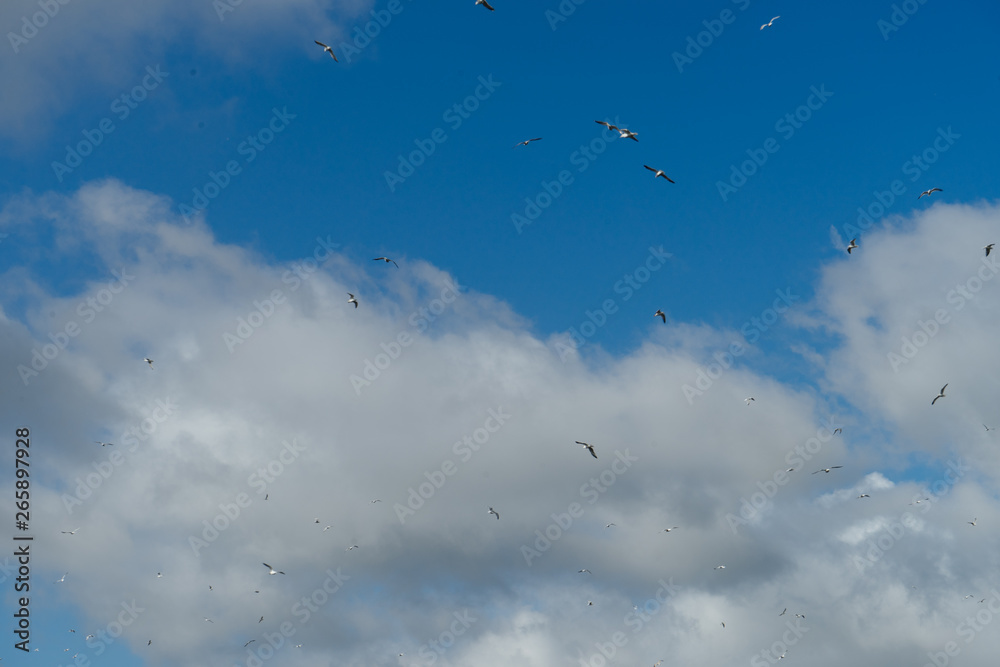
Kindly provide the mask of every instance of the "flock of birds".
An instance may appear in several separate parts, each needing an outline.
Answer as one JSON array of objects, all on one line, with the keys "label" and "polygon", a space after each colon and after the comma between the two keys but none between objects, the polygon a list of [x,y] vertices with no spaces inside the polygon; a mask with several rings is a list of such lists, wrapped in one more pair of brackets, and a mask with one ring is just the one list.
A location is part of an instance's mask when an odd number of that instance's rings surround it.
[{"label": "flock of birds", "polygon": [[[637,132],[602,121],[594,121],[613,132],[618,132],[620,138],[639,141]],[[677,183],[662,170],[645,164],[644,168],[653,173],[654,178],[662,178],[673,184]],[[315,39],[316,44],[336,62],[339,62],[333,48],[327,44]],[[598,459],[595,445],[580,441],[574,442],[585,449],[594,459]],[[284,571],[276,569],[266,562],[261,564],[267,569],[268,576],[285,575]],[[830,474],[833,470],[842,469],[843,465],[834,465],[813,471],[813,475],[821,473]],[[543,137],[534,137],[514,144],[514,148],[526,146],[534,142],[541,141]],[[398,263],[393,259],[382,255],[371,260],[392,264],[398,268]],[[475,5],[480,5],[491,12],[496,10],[487,0],[475,0]],[[917,200],[937,192],[942,192],[941,188],[936,187],[921,192]],[[932,406],[939,400],[945,397],[945,390],[949,384],[945,384],[931,402]],[[858,238],[853,238],[846,249],[848,254],[860,247],[857,243]],[[348,293],[348,303],[358,308],[359,302],[354,293]],[[654,317],[659,317],[665,325],[668,318],[665,312],[659,309],[654,313]],[[500,513],[490,505],[488,509],[488,515],[500,521]],[[760,30],[773,26],[775,21],[781,17],[776,15],[766,23],[761,25]],[[144,356],[143,361],[148,364],[149,370],[154,370],[154,360]],[[664,527],[660,532],[667,533],[679,530],[679,526]],[[94,442],[102,447],[114,446],[114,443],[99,440]],[[991,243],[984,247],[986,256],[989,256],[995,244]],[[80,528],[60,532],[71,536],[76,535]],[[70,572],[66,572],[54,583],[64,583]],[[593,574],[589,568],[580,568],[577,573],[586,574]],[[351,544],[344,551],[352,551],[360,548],[357,544]],[[755,402],[754,396],[744,399],[747,406]],[[712,568],[717,571],[725,570],[727,565],[721,564]],[[910,503],[911,505],[930,500],[929,498],[922,498]],[[976,528],[978,517],[966,523]],[[856,498],[861,499],[872,497],[866,493],[862,493]],[[251,639],[243,645],[244,649],[257,640]],[[607,523],[605,529],[616,527],[616,523]],[[786,606],[777,616],[784,616],[788,610]],[[205,616],[203,621],[214,624],[214,620]],[[155,577],[161,580],[164,576],[162,572],[157,572]],[[804,614],[795,613],[796,618],[806,619]],[[987,432],[996,429],[983,424]],[[658,667],[664,660],[659,660],[651,667]],[[842,432],[842,428],[838,428],[833,431],[835,435]],[[264,620],[263,614],[256,623],[260,625]],[[371,504],[382,502],[380,499],[372,499]],[[332,526],[326,525],[322,532],[330,530]],[[783,652],[777,659],[783,659],[787,656]],[[794,472],[796,468],[788,468],[785,472]],[[95,635],[89,634],[84,639],[92,639]],[[313,520],[315,524],[321,523],[318,517]],[[586,606],[594,606],[593,601],[588,601]],[[213,585],[208,585],[209,591],[214,591]],[[968,599],[974,597],[971,593],[963,599]],[[303,644],[296,644],[294,648],[301,648]],[[720,625],[725,629],[726,625],[723,620]],[[76,629],[70,629],[70,633],[76,633]],[[146,646],[153,644],[150,638]],[[270,496],[266,494],[265,501]],[[400,658],[405,654],[399,653]],[[260,589],[253,592],[260,593]],[[985,598],[979,602],[985,602]],[[634,609],[639,610],[636,605]]]}]

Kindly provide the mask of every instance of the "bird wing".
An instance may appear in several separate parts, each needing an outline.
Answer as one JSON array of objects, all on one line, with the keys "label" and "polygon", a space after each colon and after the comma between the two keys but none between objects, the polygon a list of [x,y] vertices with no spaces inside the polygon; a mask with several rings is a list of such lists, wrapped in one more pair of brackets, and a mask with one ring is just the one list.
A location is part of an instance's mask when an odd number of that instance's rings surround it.
[{"label": "bird wing", "polygon": [[659,170],[656,169],[647,165],[643,165],[646,169],[651,171],[655,173],[659,171]]},{"label": "bird wing", "polygon": [[674,183],[676,182],[664,174],[662,174],[665,179],[669,181],[667,182]]},{"label": "bird wing", "polygon": [[592,446],[591,448],[588,448],[592,456],[596,459],[598,458]]},{"label": "bird wing", "polygon": [[483,0],[482,4],[490,11],[494,11],[494,7],[489,4],[486,0]]},{"label": "bird wing", "polygon": [[317,44],[321,46],[325,49],[325,48],[329,48],[327,45],[317,40],[314,40],[316,44]]},{"label": "bird wing", "polygon": [[617,130],[619,129],[615,126],[609,123],[602,121],[594,121],[597,123],[607,127],[608,128],[612,130]]}]

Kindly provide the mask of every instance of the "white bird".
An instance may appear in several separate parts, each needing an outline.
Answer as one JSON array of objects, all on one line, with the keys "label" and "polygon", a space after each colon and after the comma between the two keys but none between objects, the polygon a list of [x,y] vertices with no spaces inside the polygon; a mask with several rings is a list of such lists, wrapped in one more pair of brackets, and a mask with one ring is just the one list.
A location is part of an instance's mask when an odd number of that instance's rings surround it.
[{"label": "white bird", "polygon": [[325,44],[317,40],[314,40],[316,44],[320,45],[324,50],[326,52],[336,61],[334,62],[339,62],[334,52],[332,47]]},{"label": "white bird", "polygon": [[773,21],[781,17],[779,16],[775,16],[767,23],[762,25],[760,29],[761,30],[762,30],[767,27],[771,27],[773,23]]},{"label": "white bird", "polygon": [[267,563],[263,563],[263,565],[269,569],[269,575],[273,575],[280,574],[284,575],[285,573],[282,571],[277,571]]},{"label": "white bird", "polygon": [[922,192],[918,197],[918,199],[923,197],[924,196],[929,196],[933,193],[935,192],[939,192],[943,191],[942,189],[938,188],[933,188]]},{"label": "white bird", "polygon": [[319,524],[320,522],[321,521],[317,518],[314,518],[314,523]]},{"label": "white bird", "polygon": [[665,179],[671,183],[676,183],[671,179],[661,170],[645,165],[643,166],[647,169],[655,173],[654,178],[661,177]]},{"label": "white bird", "polygon": [[590,452],[594,459],[598,458],[595,451],[594,446],[584,442],[579,441],[575,441],[576,443],[581,445]]},{"label": "white bird", "polygon": [[991,243],[986,246],[984,246],[985,254],[988,257],[995,244]]},{"label": "white bird", "polygon": [[498,512],[497,512],[491,507],[489,507],[489,509],[488,514],[495,515],[498,520],[500,519]]},{"label": "white bird", "polygon": [[482,5],[487,9],[491,11],[494,11],[494,7],[490,5],[488,1],[486,0],[476,0],[475,3],[477,5]]},{"label": "white bird", "polygon": [[148,358],[143,358],[144,361],[147,362],[151,370],[152,368],[153,370],[153,365],[154,361],[152,359]]},{"label": "white bird", "polygon": [[724,569],[727,567],[724,565],[719,565],[714,568],[715,570]]},{"label": "white bird", "polygon": [[594,121],[597,123],[605,126],[610,130],[619,132],[620,138],[630,138],[634,140],[634,141],[638,141],[637,134],[625,128],[620,128],[616,126],[606,122],[602,121]]},{"label": "white bird", "polygon": [[948,385],[949,384],[945,384],[942,388],[940,392],[932,401],[932,405],[934,405],[938,399],[945,397],[945,390]]},{"label": "white bird", "polygon": [[666,528],[660,532],[666,532],[668,533],[674,530],[678,529],[677,525],[673,527],[669,528]]},{"label": "white bird", "polygon": [[369,502],[372,504],[382,501],[379,499],[375,499]]},{"label": "white bird", "polygon": [[859,247],[856,242],[857,238],[855,238],[851,240],[847,249],[848,254],[851,254],[852,250],[857,248],[858,247]]},{"label": "white bird", "polygon": [[974,595],[972,594],[970,594],[963,597],[963,600],[968,599],[974,597]]},{"label": "white bird", "polygon": [[531,142],[537,141],[543,139],[540,137],[536,138],[534,138],[520,142],[516,144],[515,144],[514,148],[521,146],[525,146],[529,144]]},{"label": "white bird", "polygon": [[592,601],[588,601],[588,606],[593,606],[593,602]]},{"label": "white bird", "polygon": [[976,523],[978,519],[976,518],[974,518],[974,520],[970,522],[966,522],[973,526],[974,526],[978,525]]},{"label": "white bird", "polygon": [[157,578],[162,578],[163,574],[159,572],[156,574]]},{"label": "white bird", "polygon": [[929,500],[929,498],[924,498],[922,499],[918,499],[914,502],[909,503],[909,505],[919,504],[924,501]]},{"label": "white bird", "polygon": [[351,545],[353,546],[349,546],[345,551],[350,551],[360,547],[357,545]]},{"label": "white bird", "polygon": [[66,534],[74,535],[80,528],[78,528],[71,531],[61,531],[61,533]]},{"label": "white bird", "polygon": [[605,526],[607,528],[609,528],[617,525],[614,523],[610,523]]},{"label": "white bird", "polygon": [[385,257],[377,257],[379,258],[374,258],[373,261],[383,261],[387,263],[391,262],[392,263],[398,268],[398,264],[393,260],[391,258]]},{"label": "white bird", "polygon": [[660,317],[665,325],[666,322],[666,317],[665,313],[661,310],[658,309],[654,314],[654,317]]},{"label": "white bird", "polygon": [[744,399],[746,404],[749,406],[751,402],[755,402],[755,400],[753,397],[749,397]]},{"label": "white bird", "polygon": [[205,621],[211,623],[215,623],[209,618],[205,617],[204,619]]},{"label": "white bird", "polygon": [[831,467],[818,470],[811,474],[816,474],[820,472],[829,473],[832,469],[836,469],[844,467],[839,465],[837,466],[831,466]]},{"label": "white bird", "polygon": [[796,613],[795,616],[795,617],[804,619],[806,618],[804,614],[800,614]]},{"label": "white bird", "polygon": [[779,617],[785,615],[786,611],[787,613],[787,608],[785,608],[779,615]]},{"label": "white bird", "polygon": [[68,573],[68,572],[63,574],[61,578],[55,581],[54,583],[60,583],[64,582],[65,579]]},{"label": "white bird", "polygon": [[324,532],[330,529],[333,526],[328,525],[323,528],[323,532]]},{"label": "white bird", "polygon": [[722,627],[725,628],[725,623],[723,622],[721,622]]},{"label": "white bird", "polygon": [[107,442],[97,441],[93,441],[97,444],[100,444],[102,447],[107,446],[113,446],[113,443]]},{"label": "white bird", "polygon": [[858,499],[865,498],[870,498],[870,496],[871,495],[862,493],[858,497]]},{"label": "white bird", "polygon": [[592,572],[587,569],[582,569],[577,572],[579,573],[591,573],[592,575]]},{"label": "white bird", "polygon": [[355,297],[352,293],[348,293],[349,299],[348,298],[348,303],[353,303],[356,309],[358,306],[358,302]]}]

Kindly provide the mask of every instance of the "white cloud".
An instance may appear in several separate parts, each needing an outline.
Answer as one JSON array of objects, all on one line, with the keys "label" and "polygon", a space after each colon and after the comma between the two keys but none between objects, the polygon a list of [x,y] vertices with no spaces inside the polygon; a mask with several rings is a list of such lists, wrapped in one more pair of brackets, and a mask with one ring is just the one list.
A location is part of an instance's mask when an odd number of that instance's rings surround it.
[{"label": "white cloud", "polygon": [[[297,283],[250,250],[218,243],[206,227],[182,225],[164,199],[111,182],[88,185],[71,198],[25,195],[0,214],[13,253],[20,235],[57,231],[62,243],[54,261],[24,250],[25,269],[7,271],[4,298],[4,395],[37,440],[33,501],[38,568],[71,573],[55,591],[87,617],[88,631],[107,626],[133,598],[143,610],[118,641],[175,665],[242,660],[285,620],[294,631],[273,663],[427,664],[418,649],[449,629],[455,614],[466,610],[477,619],[440,657],[440,664],[578,664],[619,631],[627,638],[614,661],[749,660],[784,637],[786,617],[804,612],[809,629],[789,651],[818,665],[914,664],[954,639],[963,616],[985,607],[945,606],[966,587],[985,597],[998,582],[988,567],[996,545],[996,475],[985,465],[996,370],[994,283],[986,284],[897,375],[885,359],[900,337],[947,298],[948,289],[981,266],[980,249],[1000,215],[994,207],[934,207],[905,225],[867,235],[863,252],[826,266],[810,316],[837,337],[816,345],[832,361],[816,382],[833,388],[828,396],[735,366],[690,406],[681,390],[711,358],[702,330],[678,327],[676,347],[650,342],[622,358],[562,363],[551,342],[534,339],[522,319],[494,298],[468,290],[436,307],[448,281],[465,282],[417,260],[391,272],[334,251],[321,268]],[[725,518],[767,482],[843,398],[852,402],[851,424],[774,491],[762,518],[733,532]],[[935,501],[917,509],[907,504],[925,485],[898,481],[907,454],[919,454],[933,480],[947,480],[947,460],[960,462],[954,481],[925,484]],[[14,369],[25,364],[72,321],[80,329],[25,386]],[[637,629],[628,616],[671,577],[681,590]],[[909,511],[917,519],[870,561],[867,544]],[[132,276],[89,321],[79,309],[113,283],[111,268]],[[83,257],[87,281],[55,285],[43,270],[51,260],[72,268]],[[380,367],[379,376],[356,392],[350,376],[363,374],[367,360]],[[401,523],[393,506],[406,504],[412,490],[424,503]],[[242,319],[253,333],[230,351],[223,334],[237,334]],[[976,633],[976,651],[1000,648],[996,633]],[[63,501],[81,485],[89,494],[68,512]],[[845,464],[838,476],[808,473],[833,461]],[[951,382],[948,397],[931,408],[930,399],[944,381]],[[871,500],[822,502],[871,489]],[[315,256],[323,244],[303,238],[302,256]],[[30,301],[9,285],[30,277]],[[596,461],[573,440],[596,444]],[[348,576],[336,591],[328,571]],[[540,549],[528,566],[521,547]],[[345,301],[348,290],[362,301],[357,310]],[[269,577],[262,561],[288,573]],[[712,332],[727,346],[733,332]],[[191,536],[206,540],[196,555]],[[401,332],[413,342],[393,347]]]}]

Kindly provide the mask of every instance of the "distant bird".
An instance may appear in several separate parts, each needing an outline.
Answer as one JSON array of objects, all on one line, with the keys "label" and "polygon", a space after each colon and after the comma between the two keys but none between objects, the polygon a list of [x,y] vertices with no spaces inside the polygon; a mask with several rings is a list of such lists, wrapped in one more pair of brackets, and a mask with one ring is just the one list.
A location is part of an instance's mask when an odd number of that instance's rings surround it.
[{"label": "distant bird", "polygon": [[812,474],[816,474],[820,472],[829,473],[832,469],[836,469],[844,467],[839,465],[837,466],[832,466],[828,468],[818,470],[812,473]]},{"label": "distant bird", "polygon": [[795,468],[790,468],[785,471],[787,472],[791,472],[795,470]]},{"label": "distant bird", "polygon": [[722,627],[725,628],[725,623],[723,622],[721,622]]},{"label": "distant bird", "polygon": [[776,19],[780,18],[780,16],[775,16],[767,23],[762,25],[760,29],[761,30],[762,30],[767,27],[771,27],[773,23]]},{"label": "distant bird", "polygon": [[932,405],[934,405],[938,399],[945,397],[945,390],[948,385],[947,382],[942,388],[940,392],[932,401]]},{"label": "distant bird", "polygon": [[277,571],[267,563],[263,563],[263,565],[269,569],[269,575],[273,575],[280,574],[284,575],[285,573],[282,571]]},{"label": "distant bird", "polygon": [[370,504],[375,504],[373,503],[381,502],[381,500],[379,499],[375,499],[371,501],[370,500]]},{"label": "distant bird", "polygon": [[498,520],[500,519],[498,512],[497,512],[491,507],[489,507],[489,509],[488,514],[495,515]]},{"label": "distant bird", "polygon": [[595,451],[594,446],[580,441],[575,441],[576,443],[581,445],[590,452],[591,455],[596,459],[598,458]]},{"label": "distant bird", "polygon": [[321,521],[317,518],[314,518],[314,523],[319,524],[320,522]]},{"label": "distant bird", "polygon": [[632,132],[626,128],[621,128],[603,121],[594,121],[597,123],[605,126],[612,131],[617,131],[621,138],[629,138],[638,141],[636,133]]},{"label": "distant bird", "polygon": [[251,639],[251,640],[244,644],[244,648],[246,647],[251,643],[252,643],[256,641],[255,639]]},{"label": "distant bird", "polygon": [[588,606],[593,606],[593,602],[592,601],[588,601]]},{"label": "distant bird", "polygon": [[332,526],[328,525],[324,527],[322,532],[324,532],[332,528]]},{"label": "distant bird", "polygon": [[858,499],[865,498],[870,498],[870,495],[868,494],[860,494],[858,497]]},{"label": "distant bird", "polygon": [[787,613],[787,608],[785,608],[779,615],[779,617],[785,615],[786,611]]},{"label": "distant bird", "polygon": [[714,568],[715,570],[724,569],[727,567],[724,565],[719,565]]},{"label": "distant bird", "polygon": [[63,583],[68,573],[64,573],[60,579],[57,580],[56,579],[54,583]]},{"label": "distant bird", "polygon": [[671,183],[676,183],[666,175],[662,170],[656,169],[647,165],[643,165],[646,169],[655,173],[654,178],[661,177],[665,179]]},{"label": "distant bird", "polygon": [[978,525],[976,523],[978,519],[976,518],[974,518],[974,520],[970,522],[966,522],[969,524],[973,526],[974,526]]},{"label": "distant bird", "polygon": [[847,249],[848,254],[851,254],[852,250],[858,248],[856,247],[860,247],[856,244],[856,238],[855,238],[851,240]]},{"label": "distant bird", "polygon": [[212,585],[209,585],[208,587],[210,591],[213,591],[214,590]]},{"label": "distant bird", "polygon": [[353,303],[356,309],[358,306],[358,302],[355,297],[352,293],[348,293],[349,299],[348,298],[348,303]]},{"label": "distant bird", "polygon": [[974,595],[972,594],[970,594],[963,597],[963,600],[968,599],[974,597]]},{"label": "distant bird", "polygon": [[150,639],[147,643],[147,646],[150,646],[151,645],[151,641]]},{"label": "distant bird", "polygon": [[660,532],[666,532],[668,533],[674,530],[678,529],[677,525],[673,527],[669,528],[666,528]]},{"label": "distant bird", "polygon": [[209,618],[205,617],[204,619],[205,621],[211,623],[215,623]]},{"label": "distant bird", "polygon": [[929,498],[924,498],[922,499],[918,499],[914,502],[909,503],[909,505],[920,504],[921,502],[929,500]]},{"label": "distant bird", "polygon": [[66,534],[74,535],[80,528],[78,528],[71,531],[61,531],[61,533]]},{"label": "distant bird", "polygon": [[986,246],[984,246],[985,254],[988,257],[995,244],[991,243]]},{"label": "distant bird", "polygon": [[943,191],[942,189],[938,188],[933,188],[922,192],[918,197],[918,199],[923,197],[924,196],[929,196],[933,193],[935,192],[939,192]]},{"label": "distant bird", "polygon": [[152,359],[148,358],[143,358],[143,361],[147,362],[151,370],[153,369],[153,365],[154,361]]},{"label": "distant bird", "polygon": [[582,569],[577,572],[579,573],[593,573],[588,569]]},{"label": "distant bird", "polygon": [[335,62],[339,62],[334,52],[332,47],[325,44],[317,40],[314,40],[316,44],[320,45],[326,53],[327,52],[335,61]]},{"label": "distant bird", "polygon": [[97,441],[93,441],[97,444],[100,444],[102,447],[107,446],[113,446],[113,443],[107,442]]},{"label": "distant bird", "polygon": [[665,313],[661,310],[658,309],[654,314],[654,317],[660,317],[665,325],[666,322],[666,317]]},{"label": "distant bird", "polygon": [[490,5],[488,1],[486,0],[476,0],[475,3],[477,5],[481,5],[485,7],[487,9],[491,11],[494,11],[494,7]]},{"label": "distant bird", "polygon": [[610,523],[605,526],[607,528],[609,528],[617,525],[614,523]]},{"label": "distant bird", "polygon": [[542,139],[543,138],[539,137],[538,138],[534,138],[520,142],[516,144],[515,144],[514,148],[521,146],[525,146],[532,142],[542,140]]},{"label": "distant bird", "polygon": [[755,401],[754,397],[748,397],[744,399],[745,403],[749,406],[751,402],[755,402]]},{"label": "distant bird", "polygon": [[263,621],[264,617],[265,616],[261,616],[258,622],[259,623],[261,623]]},{"label": "distant bird", "polygon": [[162,578],[162,573],[158,572],[156,576],[158,577],[156,578]]},{"label": "distant bird", "polygon": [[393,260],[387,257],[377,257],[379,258],[374,258],[373,261],[383,261],[387,263],[391,262],[392,263],[398,268],[398,264]]},{"label": "distant bird", "polygon": [[351,545],[353,546],[349,546],[345,551],[350,551],[360,547],[357,545]]},{"label": "distant bird", "polygon": [[833,432],[834,435],[841,433],[842,433],[842,428],[837,427]]},{"label": "distant bird", "polygon": [[800,614],[796,613],[795,616],[795,617],[804,619],[806,618],[804,614]]},{"label": "distant bird", "polygon": [[662,659],[654,663],[653,667],[658,667],[663,661]]},{"label": "distant bird", "polygon": [[987,425],[983,424],[984,427],[987,432],[991,431],[992,430],[996,430],[996,428],[994,427],[988,427]]},{"label": "distant bird", "polygon": [[269,494],[265,494],[265,501],[268,500]]}]

